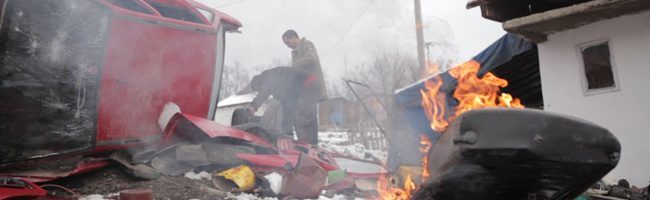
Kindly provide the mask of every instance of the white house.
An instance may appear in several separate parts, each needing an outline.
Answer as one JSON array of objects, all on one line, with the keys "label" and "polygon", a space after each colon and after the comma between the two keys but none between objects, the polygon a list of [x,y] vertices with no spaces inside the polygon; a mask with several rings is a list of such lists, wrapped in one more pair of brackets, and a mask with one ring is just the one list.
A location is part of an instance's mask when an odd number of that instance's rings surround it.
[{"label": "white house", "polygon": [[594,122],[610,130],[619,140],[622,146],[621,159],[618,166],[609,174],[614,177],[626,179],[635,185],[646,186],[650,178],[650,0],[544,0],[548,4],[540,5],[538,0],[535,5],[532,1],[522,0],[522,4],[530,3],[522,7],[503,1],[472,0],[468,6],[480,6],[485,18],[503,22],[503,28],[509,32],[518,34],[537,43],[544,110],[571,115]]}]

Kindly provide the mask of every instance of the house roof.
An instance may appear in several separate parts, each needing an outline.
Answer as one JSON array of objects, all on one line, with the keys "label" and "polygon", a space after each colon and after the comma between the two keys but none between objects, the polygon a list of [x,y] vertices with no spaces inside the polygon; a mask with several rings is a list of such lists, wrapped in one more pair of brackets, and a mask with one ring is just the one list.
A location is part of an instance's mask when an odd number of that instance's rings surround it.
[{"label": "house roof", "polygon": [[[553,6],[558,7],[566,6],[578,3],[589,1],[592,1],[590,0],[534,0],[536,5],[537,4],[541,3]],[[468,2],[466,5],[467,9],[470,9],[475,7],[493,3],[514,3],[510,0],[468,0]],[[534,4],[531,0],[529,4]],[[524,1],[522,0],[517,0],[520,1]]]},{"label": "house roof", "polygon": [[256,95],[255,93],[246,93],[248,94],[234,95],[230,96],[218,102],[218,107],[225,107],[230,106],[247,104],[252,102]]},{"label": "house roof", "polygon": [[500,22],[504,22],[513,19],[527,16],[533,14],[547,11],[594,0],[469,0],[467,4],[467,9],[480,6],[482,15],[484,18]]},{"label": "house roof", "polygon": [[491,1],[495,1],[493,0],[469,0],[467,4],[466,3],[466,8],[469,9],[479,6],[483,4],[485,4]]},{"label": "house roof", "polygon": [[552,10],[506,21],[503,25],[504,29],[509,32],[519,34],[530,40],[537,42],[542,42],[546,40],[548,35],[565,30],[579,27],[587,24],[628,14],[632,14],[644,11],[650,10],[650,1],[646,0],[595,0],[584,3]]},{"label": "house roof", "polygon": [[546,40],[548,35],[565,30],[579,27],[587,24],[628,14],[632,14],[644,11],[650,10],[650,1],[646,0],[518,0],[514,1],[508,0],[468,0],[467,9],[480,6],[483,17],[494,21],[503,22],[503,27],[506,31],[520,35],[534,42],[542,42]]}]

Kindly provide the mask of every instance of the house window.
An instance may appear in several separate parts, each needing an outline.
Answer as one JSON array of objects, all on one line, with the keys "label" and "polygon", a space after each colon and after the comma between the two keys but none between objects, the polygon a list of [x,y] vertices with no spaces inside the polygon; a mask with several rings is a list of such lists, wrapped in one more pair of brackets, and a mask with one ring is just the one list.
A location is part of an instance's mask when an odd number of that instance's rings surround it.
[{"label": "house window", "polygon": [[605,91],[617,90],[617,86],[613,64],[609,46],[609,42],[605,41],[606,42],[600,42],[584,45],[580,49],[583,62],[583,76],[587,95],[588,94],[599,93]]}]

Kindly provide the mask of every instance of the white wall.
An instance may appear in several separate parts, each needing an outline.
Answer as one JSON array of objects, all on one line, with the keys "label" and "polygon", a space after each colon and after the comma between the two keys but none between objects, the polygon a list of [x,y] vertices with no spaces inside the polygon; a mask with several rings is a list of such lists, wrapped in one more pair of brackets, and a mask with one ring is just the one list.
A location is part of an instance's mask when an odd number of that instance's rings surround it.
[{"label": "white wall", "polygon": [[[551,35],[547,41],[538,45],[545,109],[552,112],[564,113],[588,120],[606,127],[618,138],[622,145],[622,158],[618,166],[610,175],[619,178],[627,178],[633,185],[646,186],[650,180],[650,11],[644,13],[624,16],[591,24],[578,28]],[[587,96],[583,91],[582,80],[582,62],[577,46],[581,44],[608,38],[614,67],[618,74],[618,83],[620,90],[612,92]]]}]

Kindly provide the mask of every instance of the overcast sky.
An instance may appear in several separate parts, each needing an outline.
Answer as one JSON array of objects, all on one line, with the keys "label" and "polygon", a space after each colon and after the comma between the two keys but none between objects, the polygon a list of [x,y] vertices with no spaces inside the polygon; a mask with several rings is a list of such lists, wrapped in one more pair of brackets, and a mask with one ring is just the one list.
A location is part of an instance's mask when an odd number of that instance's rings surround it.
[{"label": "overcast sky", "polygon": [[[324,72],[329,77],[337,77],[345,73],[345,65],[352,67],[367,60],[374,52],[396,49],[417,55],[414,25],[414,6],[412,0],[198,0],[230,15],[243,22],[242,33],[229,34],[227,37],[226,64],[232,64],[236,61],[249,68],[261,65],[269,65],[275,59],[290,58],[290,50],[281,42],[281,34],[288,29],[295,29],[301,37],[305,37],[314,43],[319,52]],[[459,61],[468,59],[485,48],[505,33],[499,24],[480,17],[480,9],[465,10],[465,0],[422,0],[422,11],[425,28],[425,41],[441,44],[432,48],[432,54],[450,56],[456,56]]]}]

